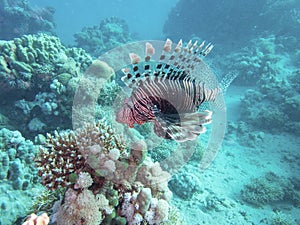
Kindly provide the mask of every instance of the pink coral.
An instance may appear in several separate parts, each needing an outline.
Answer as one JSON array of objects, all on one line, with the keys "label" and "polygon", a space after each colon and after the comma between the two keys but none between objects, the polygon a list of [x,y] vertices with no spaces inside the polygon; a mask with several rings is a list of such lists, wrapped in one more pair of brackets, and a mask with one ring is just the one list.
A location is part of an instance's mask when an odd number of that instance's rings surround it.
[{"label": "pink coral", "polygon": [[35,214],[31,214],[27,219],[22,225],[48,225],[49,221],[49,218],[47,214],[45,213],[44,213],[39,216],[38,216]]}]

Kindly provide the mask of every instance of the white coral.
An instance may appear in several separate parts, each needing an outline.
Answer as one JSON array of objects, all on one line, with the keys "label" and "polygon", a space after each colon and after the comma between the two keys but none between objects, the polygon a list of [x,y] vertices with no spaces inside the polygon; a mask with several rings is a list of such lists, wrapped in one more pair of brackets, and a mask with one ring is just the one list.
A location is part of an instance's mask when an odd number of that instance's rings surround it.
[{"label": "white coral", "polygon": [[166,200],[153,198],[151,204],[150,210],[146,212],[145,217],[145,218],[150,225],[159,224],[162,222],[166,221],[168,220],[169,212],[169,205],[167,201]]},{"label": "white coral", "polygon": [[68,189],[66,193],[67,196],[73,196],[65,199],[64,204],[59,206],[57,210],[58,210],[53,216],[57,224],[69,225],[80,224],[84,223],[86,225],[91,225],[100,224],[103,220],[102,216],[102,212],[99,207],[99,203],[96,198],[92,191],[85,189],[80,193],[72,189]]},{"label": "white coral", "polygon": [[115,161],[119,159],[120,155],[120,151],[118,149],[114,148],[110,150],[109,153],[109,157],[113,160]]},{"label": "white coral", "polygon": [[115,173],[116,167],[115,162],[111,160],[107,160],[106,162],[105,160],[103,167],[107,169],[108,171],[113,173],[114,171]]},{"label": "white coral", "polygon": [[81,189],[90,187],[93,183],[93,180],[90,174],[86,172],[81,172],[78,177],[74,186],[75,189]]}]

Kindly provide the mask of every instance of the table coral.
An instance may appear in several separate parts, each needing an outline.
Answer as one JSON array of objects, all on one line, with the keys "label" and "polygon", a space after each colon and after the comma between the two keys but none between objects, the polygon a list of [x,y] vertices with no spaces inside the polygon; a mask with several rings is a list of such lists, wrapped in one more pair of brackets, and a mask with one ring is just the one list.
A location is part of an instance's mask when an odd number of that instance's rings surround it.
[{"label": "table coral", "polygon": [[59,224],[77,224],[81,223],[94,225],[95,224],[159,224],[164,221],[167,222],[169,217],[170,202],[172,195],[167,185],[170,176],[167,172],[162,170],[158,162],[154,163],[148,158],[146,158],[147,147],[145,143],[141,141],[134,143],[129,149],[126,145],[109,125],[106,125],[104,121],[100,121],[95,125],[89,124],[67,135],[57,133],[54,137],[49,135],[45,147],[47,150],[41,152],[37,161],[39,168],[39,173],[42,178],[42,182],[50,189],[54,189],[63,186],[67,187],[63,200],[56,203],[54,213],[51,218]]}]

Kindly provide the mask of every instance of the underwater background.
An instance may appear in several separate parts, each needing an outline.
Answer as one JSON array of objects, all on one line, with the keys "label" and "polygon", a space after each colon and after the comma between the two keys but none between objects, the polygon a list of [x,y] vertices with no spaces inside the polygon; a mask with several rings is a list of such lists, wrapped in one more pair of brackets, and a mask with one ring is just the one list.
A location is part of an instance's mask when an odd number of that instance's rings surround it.
[{"label": "underwater background", "polygon": [[[112,0],[77,0],[59,1],[37,0],[0,0],[0,215],[0,225],[22,224],[31,213],[39,215],[46,212],[50,218],[49,224],[65,225],[70,224],[185,224],[189,225],[210,224],[260,224],[285,225],[300,224],[300,15],[300,0],[238,0],[234,1],[210,0]],[[215,128],[217,119],[212,114],[212,124],[207,124],[207,132],[199,137],[196,142],[179,143],[158,137],[154,132],[152,122],[130,128],[115,121],[116,110],[122,103],[126,90],[120,79],[120,66],[125,66],[127,61],[123,57],[132,51],[144,50],[144,42],[135,46],[129,43],[147,40],[165,41],[168,37],[176,43],[181,39],[186,43],[190,40],[212,42],[215,48],[203,59],[220,82],[227,75],[236,77],[223,94],[226,105],[221,127],[226,126],[225,134],[212,151],[214,155],[201,167],[211,149],[207,146],[215,140]],[[35,219],[34,224],[46,224]],[[97,123],[89,123],[91,118]]]}]

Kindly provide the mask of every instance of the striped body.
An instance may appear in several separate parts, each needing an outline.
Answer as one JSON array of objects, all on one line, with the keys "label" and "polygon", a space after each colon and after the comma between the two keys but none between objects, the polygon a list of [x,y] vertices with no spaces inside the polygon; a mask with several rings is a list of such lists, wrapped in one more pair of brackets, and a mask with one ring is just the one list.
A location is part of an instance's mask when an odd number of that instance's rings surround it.
[{"label": "striped body", "polygon": [[[122,79],[127,85],[133,89],[130,97],[125,100],[121,109],[117,114],[117,121],[126,124],[130,127],[134,127],[134,123],[140,125],[147,122],[154,122],[154,130],[157,135],[169,139],[173,139],[179,142],[196,139],[199,134],[205,132],[205,128],[203,125],[211,122],[211,112],[207,110],[200,112],[196,111],[203,102],[214,101],[219,89],[210,89],[206,88],[204,83],[189,75],[190,71],[195,64],[201,60],[196,54],[184,56],[179,59],[180,55],[180,51],[176,52],[168,48],[167,41],[160,62],[151,62],[146,46],[146,53],[145,62],[139,62],[137,55],[132,56],[133,64],[128,68],[122,69],[125,75]],[[168,49],[171,55],[166,64],[164,61]],[[170,65],[170,58],[173,58],[174,63]]]}]

